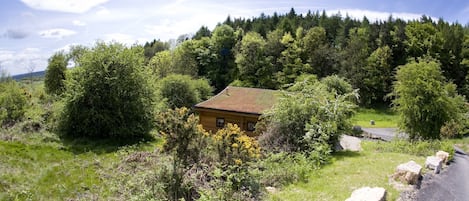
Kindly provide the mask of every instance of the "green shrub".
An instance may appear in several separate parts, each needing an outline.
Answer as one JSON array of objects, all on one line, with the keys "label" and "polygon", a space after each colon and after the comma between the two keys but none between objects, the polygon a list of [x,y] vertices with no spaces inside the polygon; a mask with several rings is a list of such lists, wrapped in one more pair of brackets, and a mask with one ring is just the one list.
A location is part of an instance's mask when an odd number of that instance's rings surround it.
[{"label": "green shrub", "polygon": [[49,58],[48,62],[48,66],[46,70],[44,83],[45,85],[46,92],[49,94],[53,94],[58,95],[62,93],[64,91],[65,87],[65,74],[66,68],[68,64],[68,60],[63,52],[57,52]]},{"label": "green shrub", "polygon": [[181,107],[185,107],[190,108],[200,101],[208,99],[212,94],[212,89],[207,80],[205,79],[194,79],[187,75],[172,74],[158,81],[158,88],[159,96],[164,99],[167,104],[169,108],[173,109]]},{"label": "green shrub", "polygon": [[72,137],[97,137],[106,138],[125,139],[147,135],[153,126],[153,101],[154,97],[153,90],[149,84],[144,72],[143,61],[143,49],[139,47],[126,48],[122,44],[114,43],[106,44],[99,41],[92,50],[85,52],[79,60],[80,66],[72,71],[67,79],[63,113],[60,118],[60,130],[62,134]]},{"label": "green shrub", "polygon": [[26,110],[28,98],[27,99],[26,91],[19,86],[15,81],[0,82],[0,124],[10,124],[21,119],[23,117]]},{"label": "green shrub", "polygon": [[332,147],[338,140],[341,134],[345,132],[350,131],[352,127],[350,119],[353,115],[356,104],[351,100],[357,97],[357,91],[352,91],[344,94],[340,94],[334,89],[316,80],[315,76],[306,76],[290,87],[288,92],[284,92],[278,103],[270,110],[266,112],[262,118],[267,122],[267,130],[261,136],[259,140],[264,149],[271,151],[303,151],[308,152],[313,151],[320,147],[323,154],[331,153],[322,148]]},{"label": "green shrub", "polygon": [[308,176],[310,172],[320,167],[314,157],[310,157],[303,153],[292,153],[280,152],[282,153],[270,154],[265,158],[263,160],[259,160],[254,168],[251,169],[252,174],[256,176],[262,186],[267,186],[280,187],[291,183],[300,182],[304,182],[308,180]]},{"label": "green shrub", "polygon": [[[408,134],[411,140],[420,139],[436,139],[440,138],[440,131],[448,122],[461,120],[467,109],[464,107],[465,99],[456,93],[456,85],[446,82],[440,67],[440,63],[432,59],[423,58],[418,61],[412,61],[406,65],[398,67],[393,93],[395,97],[393,101],[394,106],[399,115],[399,127]],[[443,136],[454,135],[453,129],[449,127],[445,127]]]}]

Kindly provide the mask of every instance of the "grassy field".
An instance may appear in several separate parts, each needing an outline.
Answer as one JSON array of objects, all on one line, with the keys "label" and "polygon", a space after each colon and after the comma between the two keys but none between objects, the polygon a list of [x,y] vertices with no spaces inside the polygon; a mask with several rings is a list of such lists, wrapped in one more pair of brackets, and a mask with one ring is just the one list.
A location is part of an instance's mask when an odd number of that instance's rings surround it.
[{"label": "grassy field", "polygon": [[[124,158],[130,154],[138,151],[151,150],[158,146],[158,142],[139,144],[130,147],[126,146],[121,147],[109,144],[101,144],[93,142],[75,147],[70,145],[64,147],[62,143],[27,144],[19,142],[8,142],[0,140],[0,200],[66,200],[71,199],[92,200],[96,198],[105,199],[113,196],[116,182],[114,177],[120,176],[119,169]],[[115,173],[112,177],[109,177],[109,172]]]},{"label": "grassy field", "polygon": [[[354,117],[353,116],[352,121],[354,125],[358,125],[362,127],[386,128],[391,127],[397,127],[397,121],[398,117],[396,113],[394,113],[391,109],[384,107],[383,107],[375,109],[361,108],[360,107]],[[375,125],[370,125],[370,120],[374,120],[375,121]]]},{"label": "grassy field", "polygon": [[295,183],[287,186],[283,189],[269,196],[267,200],[288,200],[292,201],[299,200],[344,200],[350,196],[353,190],[366,186],[375,187],[382,187],[386,189],[388,194],[388,200],[394,200],[398,198],[399,192],[389,185],[389,176],[394,173],[395,168],[400,164],[413,160],[422,165],[426,157],[399,153],[383,152],[379,152],[374,149],[376,142],[366,142],[362,144],[364,151],[360,152],[341,152],[334,154],[332,162],[319,170],[310,174],[308,182]]}]

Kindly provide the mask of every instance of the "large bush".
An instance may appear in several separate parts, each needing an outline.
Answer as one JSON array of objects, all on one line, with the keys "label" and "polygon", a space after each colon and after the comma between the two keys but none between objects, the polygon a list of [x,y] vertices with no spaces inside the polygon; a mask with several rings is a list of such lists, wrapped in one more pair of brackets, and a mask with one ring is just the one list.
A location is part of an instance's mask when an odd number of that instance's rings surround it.
[{"label": "large bush", "polygon": [[402,130],[409,134],[410,139],[431,139],[440,138],[440,130],[448,131],[449,127],[441,128],[447,124],[448,126],[450,121],[459,122],[463,119],[464,107],[464,98],[456,93],[456,85],[446,82],[440,68],[440,64],[435,61],[426,59],[422,59],[422,61],[413,61],[403,66],[399,67],[396,77],[396,81],[394,85],[394,94],[396,97],[393,103],[399,115],[399,125]]},{"label": "large bush", "polygon": [[172,74],[164,78],[158,82],[159,90],[159,96],[164,99],[166,103],[171,109],[182,107],[186,107],[190,108],[199,102],[208,99],[212,94],[212,90],[213,90],[206,79],[194,79],[187,75]]},{"label": "large bush", "polygon": [[350,91],[343,94],[338,94],[336,90],[331,90],[330,86],[317,81],[314,75],[302,78],[290,87],[290,91],[285,92],[277,105],[271,110],[266,113],[263,118],[267,123],[267,130],[260,138],[261,145],[268,150],[277,151],[315,151],[326,155],[331,151],[332,145],[337,142],[341,134],[351,129],[351,124],[350,119],[353,114],[356,104],[352,101],[352,97],[357,98],[357,91]]},{"label": "large bush", "polygon": [[75,69],[70,73],[70,77],[67,81],[67,89],[64,100],[65,104],[63,113],[60,122],[60,128],[63,133],[69,136],[76,137],[88,136],[89,137],[108,137],[117,138],[140,137],[148,133],[152,126],[153,115],[152,104],[153,95],[151,87],[148,83],[143,70],[143,49],[139,47],[128,48],[118,43],[112,43],[108,44],[99,42],[89,51],[85,52],[79,60],[80,66]]},{"label": "large bush", "polygon": [[0,82],[0,124],[12,123],[16,121],[21,119],[24,115],[27,104],[27,100],[26,93],[15,81],[6,81],[4,82]]}]

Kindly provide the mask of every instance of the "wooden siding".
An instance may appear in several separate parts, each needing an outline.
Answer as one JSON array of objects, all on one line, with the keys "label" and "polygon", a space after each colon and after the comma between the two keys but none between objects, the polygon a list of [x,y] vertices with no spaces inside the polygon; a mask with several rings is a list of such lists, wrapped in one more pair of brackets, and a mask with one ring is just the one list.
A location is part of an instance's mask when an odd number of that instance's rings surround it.
[{"label": "wooden siding", "polygon": [[199,114],[199,120],[204,129],[208,131],[215,132],[222,128],[216,126],[216,118],[223,118],[225,122],[225,125],[229,123],[236,124],[250,136],[253,136],[253,132],[247,130],[248,122],[258,123],[257,122],[260,115],[252,114],[239,113],[235,112],[215,110],[202,108],[196,108],[196,110]]}]

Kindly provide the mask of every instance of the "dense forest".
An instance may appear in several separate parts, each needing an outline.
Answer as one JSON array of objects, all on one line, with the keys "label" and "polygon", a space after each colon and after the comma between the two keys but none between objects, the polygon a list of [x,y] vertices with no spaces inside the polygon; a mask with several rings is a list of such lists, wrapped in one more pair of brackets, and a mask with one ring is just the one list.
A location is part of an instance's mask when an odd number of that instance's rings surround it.
[{"label": "dense forest", "polygon": [[420,20],[407,21],[391,16],[386,20],[370,22],[366,17],[360,20],[339,14],[327,15],[324,11],[309,12],[305,15],[296,13],[293,7],[290,12],[283,15],[275,13],[271,16],[262,14],[258,17],[233,19],[229,17],[212,31],[203,25],[193,36],[183,35],[178,38],[179,43],[175,49],[169,50],[169,43],[155,40],[144,45],[148,66],[162,77],[170,73],[178,73],[207,78],[218,92],[228,85],[281,89],[290,84],[301,74],[314,74],[319,78],[335,74],[345,78],[356,88],[360,90],[360,105],[368,106],[391,102],[387,95],[391,92],[396,69],[409,61],[432,57],[438,61],[446,80],[455,83],[460,94],[469,95],[469,86],[467,74],[469,63],[469,29],[458,23],[449,23],[441,19],[435,20],[423,15]]}]

